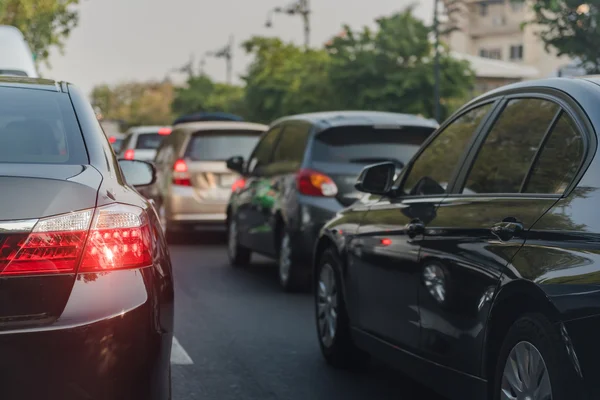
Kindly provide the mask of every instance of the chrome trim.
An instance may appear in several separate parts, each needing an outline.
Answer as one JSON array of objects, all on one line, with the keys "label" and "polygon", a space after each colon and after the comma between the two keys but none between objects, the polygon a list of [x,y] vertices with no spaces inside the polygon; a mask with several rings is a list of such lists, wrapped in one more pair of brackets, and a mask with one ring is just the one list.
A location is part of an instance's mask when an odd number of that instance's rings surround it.
[{"label": "chrome trim", "polygon": [[0,234],[5,233],[27,233],[31,232],[38,221],[38,219],[32,219],[28,220],[24,220],[4,221],[0,221]]}]

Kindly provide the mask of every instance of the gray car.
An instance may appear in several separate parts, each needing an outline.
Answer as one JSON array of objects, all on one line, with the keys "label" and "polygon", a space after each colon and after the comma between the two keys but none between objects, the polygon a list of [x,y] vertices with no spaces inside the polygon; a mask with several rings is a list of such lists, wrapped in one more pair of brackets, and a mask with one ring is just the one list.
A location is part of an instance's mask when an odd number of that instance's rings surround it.
[{"label": "gray car", "polygon": [[438,126],[437,122],[416,115],[361,111],[339,111],[291,116],[275,121],[248,158],[242,153],[228,161],[228,166],[246,179],[236,186],[228,207],[228,250],[232,266],[241,266],[249,263],[252,251],[278,259],[280,283],[286,291],[304,288],[309,281],[314,243],[323,225],[339,211],[360,199],[361,195],[355,188],[356,179],[365,166],[384,161],[392,161],[399,172]]},{"label": "gray car", "polygon": [[198,228],[210,229],[216,227],[223,229],[226,218],[226,209],[229,197],[240,176],[227,168],[226,161],[230,156],[241,154],[247,157],[258,141],[261,135],[267,130],[267,126],[248,122],[228,121],[204,121],[176,124],[170,135],[166,136],[158,150],[154,161],[157,171],[157,181],[150,190],[149,196],[155,203],[168,238],[174,240],[176,234]]}]

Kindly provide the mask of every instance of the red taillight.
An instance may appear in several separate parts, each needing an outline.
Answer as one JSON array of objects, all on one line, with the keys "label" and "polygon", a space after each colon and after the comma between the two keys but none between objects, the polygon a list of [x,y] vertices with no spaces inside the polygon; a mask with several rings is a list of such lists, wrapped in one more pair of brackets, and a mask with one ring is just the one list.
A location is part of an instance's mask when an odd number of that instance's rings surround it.
[{"label": "red taillight", "polygon": [[0,242],[0,276],[15,276],[71,273],[80,272],[93,272],[127,268],[141,268],[151,264],[152,258],[150,230],[145,212],[138,207],[116,204],[92,210],[87,210],[41,219],[36,224],[31,233],[7,235]]},{"label": "red taillight", "polygon": [[133,160],[134,158],[134,150],[132,149],[127,149],[124,154],[124,158],[127,160]]},{"label": "red taillight", "polygon": [[170,135],[172,131],[172,129],[170,128],[161,128],[158,130],[158,134],[161,135]]},{"label": "red taillight", "polygon": [[330,177],[322,173],[308,169],[303,169],[298,172],[296,179],[298,191],[303,195],[331,197],[336,195],[338,191],[336,184]]},{"label": "red taillight", "polygon": [[188,172],[188,167],[186,161],[183,159],[178,159],[173,166],[173,177],[172,181],[174,185],[187,186],[191,186],[191,181],[190,176]]},{"label": "red taillight", "polygon": [[152,264],[152,244],[150,228],[145,212],[137,207],[118,204],[98,209],[94,217],[87,244],[83,255],[79,272],[94,272],[119,269],[141,268]]},{"label": "red taillight", "polygon": [[232,192],[235,192],[244,188],[245,186],[245,179],[243,178],[239,178],[233,183],[231,188]]},{"label": "red taillight", "polygon": [[111,136],[108,138],[109,142],[109,143],[114,144],[116,141],[116,137],[112,136]]}]

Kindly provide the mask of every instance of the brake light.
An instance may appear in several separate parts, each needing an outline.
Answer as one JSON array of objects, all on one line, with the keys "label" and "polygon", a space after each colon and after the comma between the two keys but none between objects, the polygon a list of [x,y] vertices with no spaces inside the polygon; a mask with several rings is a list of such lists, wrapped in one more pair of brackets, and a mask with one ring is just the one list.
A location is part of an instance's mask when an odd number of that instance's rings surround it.
[{"label": "brake light", "polygon": [[119,204],[115,204],[107,207],[99,208],[94,217],[80,267],[78,272],[93,272],[120,269],[142,268],[152,264],[152,245],[150,228],[147,216],[143,210],[137,207]]},{"label": "brake light", "polygon": [[93,272],[129,268],[141,268],[152,264],[152,243],[147,216],[141,208],[119,204],[114,204],[108,206],[40,219],[29,234],[7,234],[0,242],[0,276],[19,276],[70,273],[81,272]]},{"label": "brake light", "polygon": [[191,181],[186,161],[183,159],[178,159],[173,166],[173,176],[172,181],[174,185],[187,186],[191,186]]},{"label": "brake light", "polygon": [[108,140],[109,140],[109,143],[114,144],[116,141],[116,137],[112,136],[110,136]]},{"label": "brake light", "polygon": [[298,172],[296,179],[297,187],[299,192],[304,195],[329,197],[337,195],[338,190],[336,184],[330,177],[322,173],[308,169],[303,169]]},{"label": "brake light", "polygon": [[244,178],[239,178],[233,183],[231,188],[232,192],[235,192],[240,190],[244,188],[246,183]]},{"label": "brake light", "polygon": [[124,154],[124,158],[127,160],[133,160],[134,158],[134,150],[132,149],[127,149]]},{"label": "brake light", "polygon": [[161,128],[158,130],[158,134],[161,135],[170,135],[172,131],[172,129],[170,128]]}]

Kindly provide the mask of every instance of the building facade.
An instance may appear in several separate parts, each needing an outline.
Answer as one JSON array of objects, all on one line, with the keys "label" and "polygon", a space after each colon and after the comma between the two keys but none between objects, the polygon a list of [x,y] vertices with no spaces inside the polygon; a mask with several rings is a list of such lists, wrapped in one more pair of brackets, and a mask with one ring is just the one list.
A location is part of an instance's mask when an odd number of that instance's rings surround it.
[{"label": "building facade", "polygon": [[540,78],[558,76],[561,69],[570,64],[572,60],[567,57],[558,57],[553,49],[546,50],[544,44],[535,33],[540,27],[532,24],[524,24],[524,22],[531,20],[533,16],[530,5],[522,2],[516,2],[509,0],[465,0],[460,6],[459,10],[452,15],[452,24],[456,29],[447,35],[445,40],[453,51],[479,57],[513,63],[535,68],[539,73],[532,78]]}]

